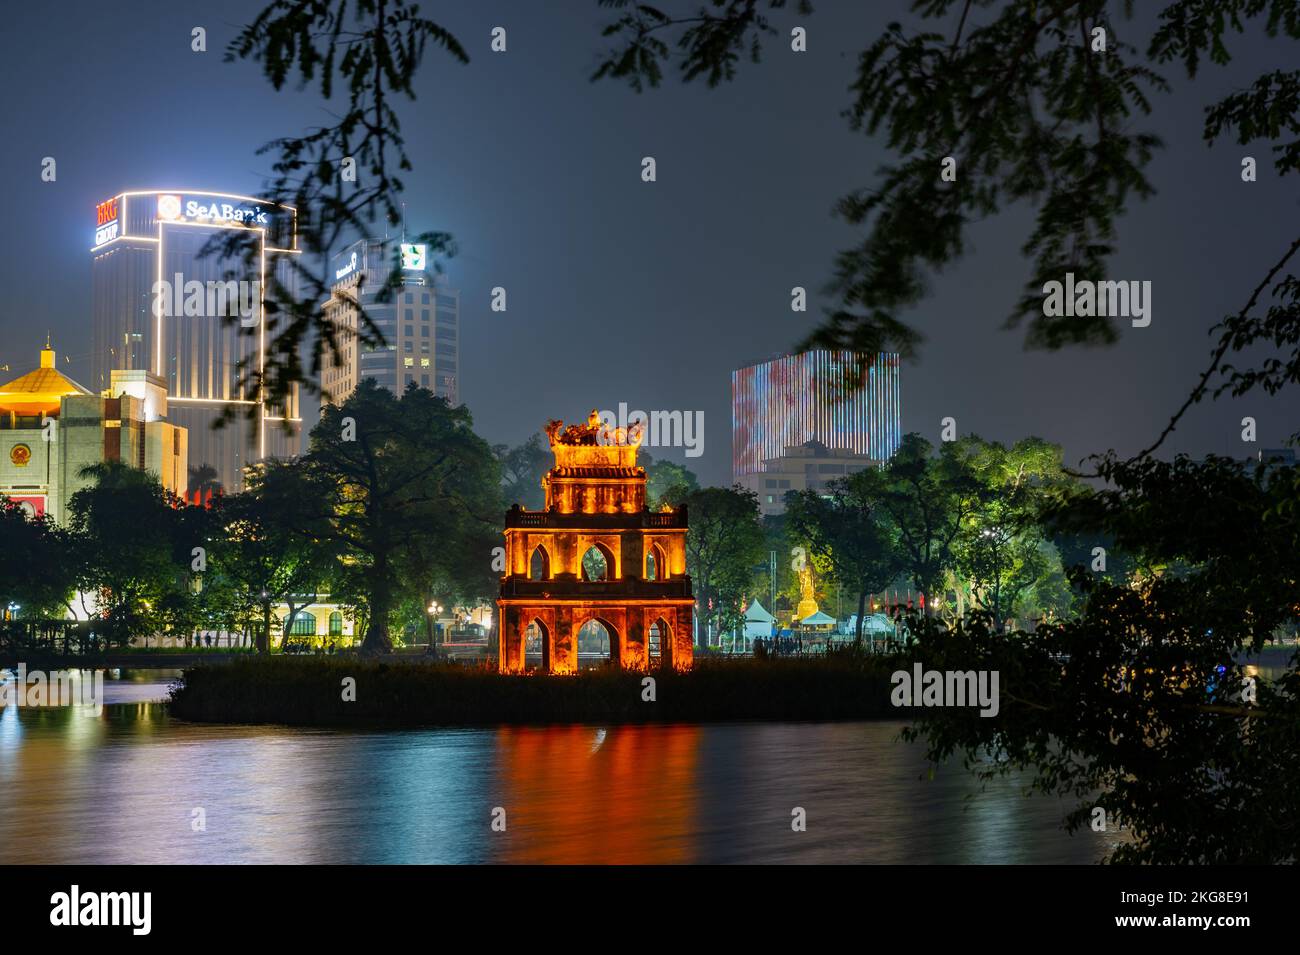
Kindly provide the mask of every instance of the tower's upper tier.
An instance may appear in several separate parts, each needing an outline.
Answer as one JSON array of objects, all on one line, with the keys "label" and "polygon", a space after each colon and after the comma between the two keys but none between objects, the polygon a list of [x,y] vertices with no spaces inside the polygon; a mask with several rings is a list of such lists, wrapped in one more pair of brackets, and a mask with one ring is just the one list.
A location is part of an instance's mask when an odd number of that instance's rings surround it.
[{"label": "tower's upper tier", "polygon": [[546,495],[546,507],[562,513],[638,513],[645,509],[646,471],[635,463],[642,436],[641,429],[612,428],[601,422],[598,412],[592,410],[585,425],[575,424],[566,427],[561,420],[551,420],[546,429],[556,464],[541,481]]}]

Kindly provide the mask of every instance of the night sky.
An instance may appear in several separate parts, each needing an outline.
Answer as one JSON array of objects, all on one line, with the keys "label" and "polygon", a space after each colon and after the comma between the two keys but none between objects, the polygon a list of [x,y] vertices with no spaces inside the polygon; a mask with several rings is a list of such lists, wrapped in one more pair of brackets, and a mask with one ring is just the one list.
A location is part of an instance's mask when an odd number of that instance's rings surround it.
[{"label": "night sky", "polygon": [[[467,67],[431,47],[417,84],[420,99],[401,107],[412,162],[406,197],[410,229],[453,232],[461,253],[445,264],[452,284],[462,290],[461,394],[490,442],[519,443],[553,416],[574,421],[592,408],[704,410],[704,456],[685,461],[710,484],[730,482],[730,371],[788,349],[832,302],[821,294],[835,255],[856,233],[830,214],[837,197],[872,181],[885,149],[844,122],[856,57],[891,19],[908,19],[904,2],[816,2],[812,17],[777,14],[782,31],[732,84],[713,90],[675,80],[640,96],[619,82],[588,82],[604,44],[598,29],[613,16],[592,2],[423,2],[420,10],[456,33],[472,57]],[[1265,70],[1292,67],[1276,44],[1255,33],[1231,40],[1232,65],[1206,66],[1193,84],[1174,65],[1162,68],[1175,92],[1156,98],[1154,116],[1132,120],[1166,141],[1150,172],[1159,195],[1129,208],[1108,278],[1153,281],[1153,322],[1107,349],[1025,352],[1021,332],[1001,329],[1030,270],[1020,251],[1033,211],[1022,206],[975,226],[968,256],[939,275],[931,296],[906,317],[929,337],[917,361],[902,369],[903,427],[937,440],[942,416],[956,416],[959,430],[1009,442],[1032,433],[1064,445],[1070,463],[1107,447],[1131,454],[1154,438],[1208,361],[1211,324],[1239,307],[1292,239],[1298,205],[1295,184],[1275,179],[1267,145],[1204,145],[1201,108]],[[261,3],[152,2],[8,5],[0,52],[7,76],[0,281],[6,291],[0,352],[5,380],[32,368],[48,329],[66,374],[89,381],[90,279],[94,204],[127,188],[185,188],[257,194],[270,165],[256,147],[326,120],[315,90],[273,92],[254,63],[223,63],[224,46]],[[1200,406],[1181,426],[1166,450],[1246,456],[1296,431],[1294,404],[1261,396]],[[809,53],[790,53],[787,30],[798,22],[809,30]],[[1144,50],[1151,22],[1111,26]],[[788,306],[792,285],[809,288],[810,312],[796,316]],[[1242,415],[1258,418],[1259,444],[1239,440]],[[1259,182],[1241,183],[1240,158],[1259,159]],[[642,183],[639,160],[649,154],[658,162],[658,182]],[[490,312],[489,289],[507,287],[509,311]],[[193,26],[208,28],[208,53],[189,51]],[[490,30],[507,28],[509,52],[490,53]],[[58,182],[42,183],[40,163],[46,155],[58,160]]]}]

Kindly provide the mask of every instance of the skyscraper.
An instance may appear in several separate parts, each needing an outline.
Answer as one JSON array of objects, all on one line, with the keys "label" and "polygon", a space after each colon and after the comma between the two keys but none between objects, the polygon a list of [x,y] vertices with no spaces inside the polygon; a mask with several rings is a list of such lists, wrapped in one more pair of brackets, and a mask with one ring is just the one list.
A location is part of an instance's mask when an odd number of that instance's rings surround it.
[{"label": "skyscraper", "polygon": [[[374,379],[378,385],[399,394],[412,382],[456,404],[459,400],[459,292],[447,288],[433,270],[426,245],[402,242],[395,239],[364,239],[353,244],[334,257],[332,268],[335,281],[332,298],[325,305],[326,315],[338,331],[339,358],[336,362],[328,354],[322,371],[322,387],[331,402],[341,405],[364,378]],[[361,308],[383,336],[384,345],[364,345],[358,338]],[[380,301],[380,293],[396,267],[400,271],[389,301]]]},{"label": "skyscraper", "polygon": [[823,489],[828,481],[890,458],[901,440],[898,355],[883,353],[865,360],[865,377],[857,378],[854,353],[817,350],[742,367],[732,373],[733,435],[733,480],[757,492],[764,514],[783,511],[782,497],[788,490]]},{"label": "skyscraper", "polygon": [[[244,466],[266,458],[290,456],[301,450],[301,423],[296,385],[284,407],[271,407],[261,398],[254,375],[264,365],[268,338],[261,292],[274,277],[291,292],[296,286],[288,257],[297,254],[296,210],[247,196],[189,190],[122,192],[97,205],[92,264],[92,389],[110,389],[112,370],[142,370],[161,379],[166,385],[170,420],[189,432],[189,464],[214,466],[224,487],[233,491],[242,488]],[[214,235],[229,236],[234,231],[252,245],[238,254],[202,251]],[[212,428],[224,411],[239,414],[222,428]]]}]

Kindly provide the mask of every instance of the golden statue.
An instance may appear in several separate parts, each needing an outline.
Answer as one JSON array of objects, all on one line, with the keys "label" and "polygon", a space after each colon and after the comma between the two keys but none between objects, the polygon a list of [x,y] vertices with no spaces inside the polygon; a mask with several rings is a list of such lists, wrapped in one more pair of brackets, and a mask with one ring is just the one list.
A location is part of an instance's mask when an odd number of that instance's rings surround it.
[{"label": "golden statue", "polygon": [[810,565],[806,564],[799,571],[801,599],[796,610],[796,623],[801,621],[819,612],[819,607],[815,598],[815,589]]}]

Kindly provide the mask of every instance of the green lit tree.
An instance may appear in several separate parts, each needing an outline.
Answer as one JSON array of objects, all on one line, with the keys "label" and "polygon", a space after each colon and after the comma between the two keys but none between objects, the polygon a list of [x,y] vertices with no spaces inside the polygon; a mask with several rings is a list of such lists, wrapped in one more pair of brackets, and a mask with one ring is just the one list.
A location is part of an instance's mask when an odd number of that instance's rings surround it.
[{"label": "green lit tree", "polygon": [[441,551],[437,566],[445,569],[478,563],[490,569],[492,553],[482,547],[487,529],[498,529],[501,521],[498,464],[488,445],[472,431],[470,412],[412,384],[399,398],[367,378],[342,406],[328,406],[311,434],[310,450],[300,461],[314,485],[322,490],[325,540],[338,549],[345,567],[339,576],[343,592],[364,605],[367,626],[362,646],[365,652],[388,652],[393,646],[388,632],[405,579],[403,559],[418,551],[426,560],[432,547]]},{"label": "green lit tree", "polygon": [[686,550],[687,570],[693,582],[704,640],[713,627],[719,633],[739,625],[743,621],[742,600],[753,592],[755,569],[764,557],[764,534],[759,515],[758,501],[753,492],[738,486],[727,488],[714,487],[692,490],[679,486],[668,493],[668,503],[687,506],[689,521]]},{"label": "green lit tree", "polygon": [[30,619],[64,615],[73,610],[72,601],[77,582],[77,554],[70,534],[55,523],[48,515],[28,517],[20,504],[0,495],[0,561],[0,619],[11,617]]},{"label": "green lit tree", "polygon": [[855,644],[860,647],[869,594],[882,590],[891,583],[904,567],[905,558],[888,512],[875,492],[880,487],[873,472],[865,471],[829,483],[825,494],[812,490],[791,493],[786,497],[788,517],[793,531],[808,541],[812,555],[825,561],[837,581],[849,589],[849,593],[857,598]]},{"label": "green lit tree", "polygon": [[[221,531],[214,541],[212,560],[215,572],[233,588],[236,606],[256,623],[256,649],[262,653],[270,653],[273,624],[279,623],[287,636],[298,613],[316,600],[336,558],[335,547],[323,508],[324,490],[312,481],[310,473],[295,463],[267,462],[249,470],[246,490],[223,500],[220,510]],[[276,620],[274,610],[283,603],[288,611],[283,620]]]},{"label": "green lit tree", "polygon": [[1041,624],[1033,631],[997,631],[989,614],[974,614],[950,628],[933,619],[914,622],[919,655],[938,670],[996,670],[1000,678],[1000,712],[991,720],[963,707],[936,707],[906,734],[924,740],[935,762],[957,755],[980,777],[1024,771],[1033,789],[1074,800],[1065,822],[1071,831],[1095,824],[1100,810],[1111,832],[1121,824],[1129,836],[1113,845],[1113,862],[1160,864],[1279,863],[1300,859],[1300,835],[1283,808],[1300,800],[1300,683],[1294,655],[1279,679],[1259,679],[1250,666],[1269,635],[1300,617],[1300,509],[1296,508],[1300,479],[1297,468],[1272,468],[1252,473],[1240,462],[1224,459],[1122,462],[1111,457],[1102,461],[1112,481],[1104,489],[1081,488],[1045,515],[1055,533],[1104,533],[1142,566],[1165,569],[1122,583],[1077,565],[1071,572],[1081,606],[1066,619]]},{"label": "green lit tree", "polygon": [[497,459],[502,477],[502,496],[506,509],[516,503],[528,509],[541,510],[544,506],[544,496],[541,481],[553,464],[553,457],[549,449],[542,445],[541,433],[533,434],[524,444],[513,448],[502,444],[493,446],[493,452]]},{"label": "green lit tree", "polygon": [[177,603],[189,589],[188,565],[177,561],[178,548],[185,536],[179,528],[181,502],[165,490],[153,476],[118,462],[109,462],[85,467],[80,475],[95,482],[75,492],[69,502],[69,527],[77,556],[78,590],[96,597],[99,625],[109,644],[127,644],[132,638],[149,638],[163,631],[175,616]]},{"label": "green lit tree", "polygon": [[1059,447],[1035,438],[1024,439],[1010,448],[972,436],[955,443],[955,452],[963,456],[963,472],[975,480],[969,499],[969,509],[955,551],[955,570],[969,582],[969,589],[976,605],[989,612],[1000,630],[1008,618],[1020,611],[1025,597],[1044,585],[1060,570],[1060,559],[1042,523],[1043,509],[1065,484]]},{"label": "green lit tree", "polygon": [[638,453],[638,463],[647,471],[647,506],[653,510],[666,501],[671,494],[679,495],[699,489],[698,479],[692,471],[683,465],[664,459],[657,459],[647,452],[643,450]]}]

